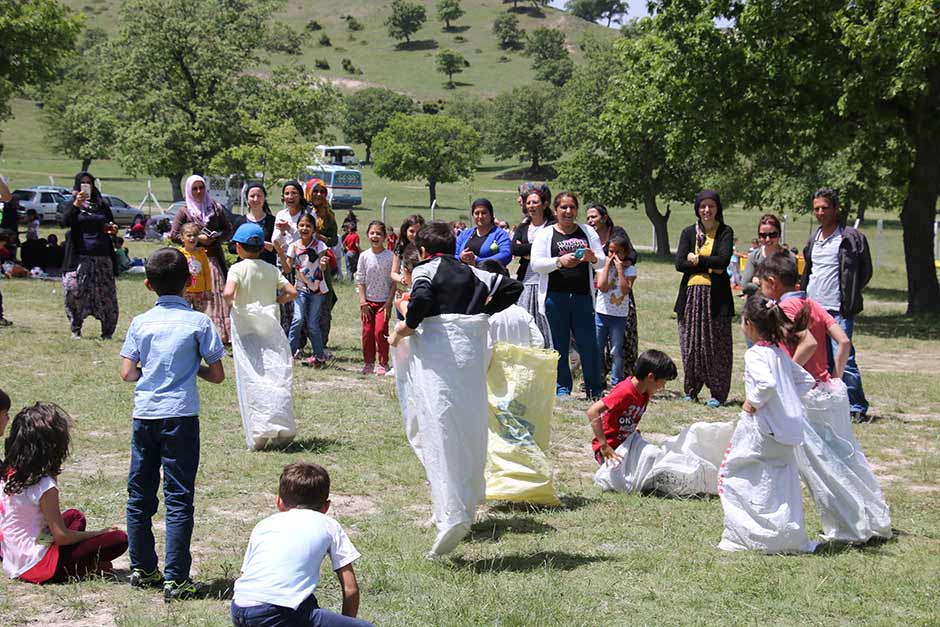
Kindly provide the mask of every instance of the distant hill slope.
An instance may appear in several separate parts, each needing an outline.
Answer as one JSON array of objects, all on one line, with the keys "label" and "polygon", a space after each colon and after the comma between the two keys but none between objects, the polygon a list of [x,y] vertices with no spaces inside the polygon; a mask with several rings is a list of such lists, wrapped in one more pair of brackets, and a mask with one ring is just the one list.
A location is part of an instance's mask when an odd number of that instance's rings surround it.
[{"label": "distant hill slope", "polygon": [[[422,100],[448,99],[463,94],[488,97],[532,80],[531,61],[520,52],[500,50],[492,31],[492,24],[497,15],[511,9],[512,4],[496,0],[462,0],[461,6],[465,13],[447,32],[437,20],[434,0],[423,0],[428,17],[424,25],[412,38],[411,44],[402,49],[388,35],[384,22],[390,13],[389,2],[370,0],[290,0],[276,17],[304,35],[305,44],[301,55],[272,55],[272,63],[297,60],[313,70],[316,59],[326,60],[330,70],[319,70],[323,75],[344,88],[371,85],[384,86]],[[558,9],[544,6],[539,15],[527,10],[530,4],[520,1],[518,15],[522,29],[528,31],[540,26],[559,28],[565,32],[570,50],[578,57],[577,44],[588,30],[600,37],[617,37],[616,31],[586,22]],[[64,0],[65,4],[87,16],[89,25],[110,31],[116,30],[120,0]],[[458,88],[445,89],[446,77],[435,70],[435,54],[444,47],[459,51],[471,64],[455,77]],[[344,15],[351,15],[363,26],[362,30],[354,32],[348,29]],[[353,75],[343,70],[342,61],[345,57],[363,73]],[[308,33],[306,25],[315,19],[323,29]],[[328,35],[332,45],[327,47],[318,44],[322,34]]]}]

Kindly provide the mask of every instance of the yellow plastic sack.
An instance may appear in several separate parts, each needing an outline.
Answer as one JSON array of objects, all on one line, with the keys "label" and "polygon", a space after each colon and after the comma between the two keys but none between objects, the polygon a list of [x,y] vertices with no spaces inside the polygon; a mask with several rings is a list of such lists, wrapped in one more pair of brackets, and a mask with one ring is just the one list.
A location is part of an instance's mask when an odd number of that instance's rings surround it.
[{"label": "yellow plastic sack", "polygon": [[552,471],[544,451],[550,443],[551,420],[555,401],[555,382],[558,355],[555,351],[497,343],[494,348],[487,375],[489,410],[489,430],[486,472],[486,499],[522,502],[544,505],[560,505],[552,481]]}]

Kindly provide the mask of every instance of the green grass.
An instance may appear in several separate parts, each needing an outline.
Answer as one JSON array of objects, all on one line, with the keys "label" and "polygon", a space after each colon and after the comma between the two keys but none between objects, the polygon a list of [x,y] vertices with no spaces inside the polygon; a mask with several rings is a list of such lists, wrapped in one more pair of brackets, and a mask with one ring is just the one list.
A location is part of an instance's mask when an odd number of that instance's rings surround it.
[{"label": "green grass", "polygon": [[[722,554],[715,549],[723,524],[719,500],[676,500],[600,493],[590,482],[594,467],[584,401],[570,401],[555,409],[550,457],[564,506],[556,509],[490,506],[452,557],[435,563],[423,561],[434,534],[420,525],[430,514],[430,499],[421,468],[404,438],[392,380],[361,377],[355,297],[347,283],[340,286],[332,343],[339,358],[336,370],[296,370],[294,391],[299,434],[296,447],[288,452],[245,452],[230,359],[225,362],[229,377],[220,387],[202,383],[202,459],[197,489],[194,574],[224,586],[236,575],[252,525],[272,511],[277,478],[283,464],[304,459],[326,465],[333,477],[334,514],[349,531],[364,558],[356,566],[362,590],[362,616],[378,625],[688,625],[727,624],[928,625],[940,622],[936,593],[940,544],[940,429],[936,421],[940,400],[934,374],[940,365],[939,326],[901,319],[899,258],[890,257],[878,273],[857,326],[856,343],[875,422],[855,429],[883,484],[899,537],[881,545],[823,555],[780,557]],[[74,450],[61,478],[63,506],[84,508],[93,527],[123,523],[133,387],[117,378],[119,341],[69,340],[60,287],[55,281],[0,281],[11,328],[0,331],[6,366],[2,384],[17,407],[41,399],[61,403],[75,417]],[[165,607],[157,595],[102,581],[43,587],[4,581],[0,584],[2,623],[16,625],[58,617],[98,625],[223,625],[228,621],[226,601],[206,600]],[[671,265],[643,255],[637,287],[641,348],[660,348],[678,358],[676,325],[670,311],[679,277]],[[694,420],[734,419],[735,407],[713,410],[676,401],[680,384],[675,382],[653,402],[641,425],[645,433],[673,434]],[[154,298],[135,276],[118,280],[121,317],[116,337],[122,337],[132,316],[150,307]],[[326,607],[339,608],[339,589],[325,566],[320,601]],[[742,399],[743,339],[736,334],[734,402]],[[811,502],[806,500],[809,532],[821,530]],[[756,215],[729,211],[732,223],[754,223]],[[131,243],[131,255],[144,256],[154,245]],[[88,320],[86,336],[93,337],[98,323]],[[617,221],[629,221],[630,213],[620,212]]]}]

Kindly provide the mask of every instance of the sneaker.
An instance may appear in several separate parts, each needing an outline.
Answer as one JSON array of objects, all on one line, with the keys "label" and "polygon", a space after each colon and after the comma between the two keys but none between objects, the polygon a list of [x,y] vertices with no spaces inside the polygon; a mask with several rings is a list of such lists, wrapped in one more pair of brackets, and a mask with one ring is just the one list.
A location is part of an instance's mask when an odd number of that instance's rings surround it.
[{"label": "sneaker", "polygon": [[164,585],[163,576],[159,569],[149,572],[142,569],[133,569],[128,579],[128,583],[133,587],[140,588],[159,588]]},{"label": "sneaker", "polygon": [[12,322],[2,317],[0,317],[0,327],[8,327],[12,325]]},{"label": "sneaker", "polygon": [[163,587],[164,599],[165,603],[170,603],[174,601],[180,601],[196,599],[204,597],[204,586],[191,580],[179,581],[181,582],[169,580],[164,583]]},{"label": "sneaker", "polygon": [[[374,367],[373,364],[365,364],[362,369],[361,372],[362,375],[370,375],[376,372]],[[383,371],[384,373],[384,368]]]},{"label": "sneaker", "polygon": [[385,376],[395,376],[394,368],[390,368],[386,371]]},{"label": "sneaker", "polygon": [[314,368],[319,367],[316,359],[312,356],[301,360],[302,365],[308,367],[312,367]]},{"label": "sneaker", "polygon": [[713,399],[710,399],[706,402],[706,406],[710,408],[717,408],[721,406],[721,402],[714,398],[711,398]]},{"label": "sneaker", "polygon": [[697,398],[687,394],[685,395],[684,395],[682,400],[686,402],[698,403],[698,399]]},{"label": "sneaker", "polygon": [[375,368],[375,374],[378,376],[384,376],[388,371],[386,367],[380,364],[380,365]]},{"label": "sneaker", "polygon": [[333,365],[335,359],[330,353],[326,353],[323,358],[315,358],[314,363],[314,367],[320,369],[324,369],[328,368]]},{"label": "sneaker", "polygon": [[852,423],[861,424],[870,422],[870,418],[868,416],[865,412],[857,411],[852,411],[850,414],[850,418]]},{"label": "sneaker", "polygon": [[81,340],[82,337],[80,332],[74,332],[74,330],[71,334],[71,339],[74,340]]}]

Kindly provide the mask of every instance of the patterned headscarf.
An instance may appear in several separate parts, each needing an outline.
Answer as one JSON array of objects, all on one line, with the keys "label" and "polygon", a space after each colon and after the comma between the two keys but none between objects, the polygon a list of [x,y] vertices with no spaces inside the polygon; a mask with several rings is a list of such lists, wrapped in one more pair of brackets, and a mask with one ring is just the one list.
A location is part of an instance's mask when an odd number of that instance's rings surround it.
[{"label": "patterned headscarf", "polygon": [[[214,215],[214,209],[213,204],[209,196],[209,186],[205,179],[199,175],[194,174],[187,178],[185,185],[185,193],[187,212],[192,222],[204,227],[210,218]],[[192,187],[197,182],[202,182],[205,187],[204,197],[201,203],[194,198],[192,191]]]},{"label": "patterned headscarf", "polygon": [[306,184],[304,196],[307,201],[311,206],[317,217],[317,228],[318,232],[322,232],[326,229],[327,222],[326,218],[329,218],[336,225],[336,219],[334,214],[330,207],[328,198],[326,207],[318,208],[313,202],[313,190],[317,187],[321,187],[328,189],[324,181],[318,178],[314,178],[309,180]]}]

